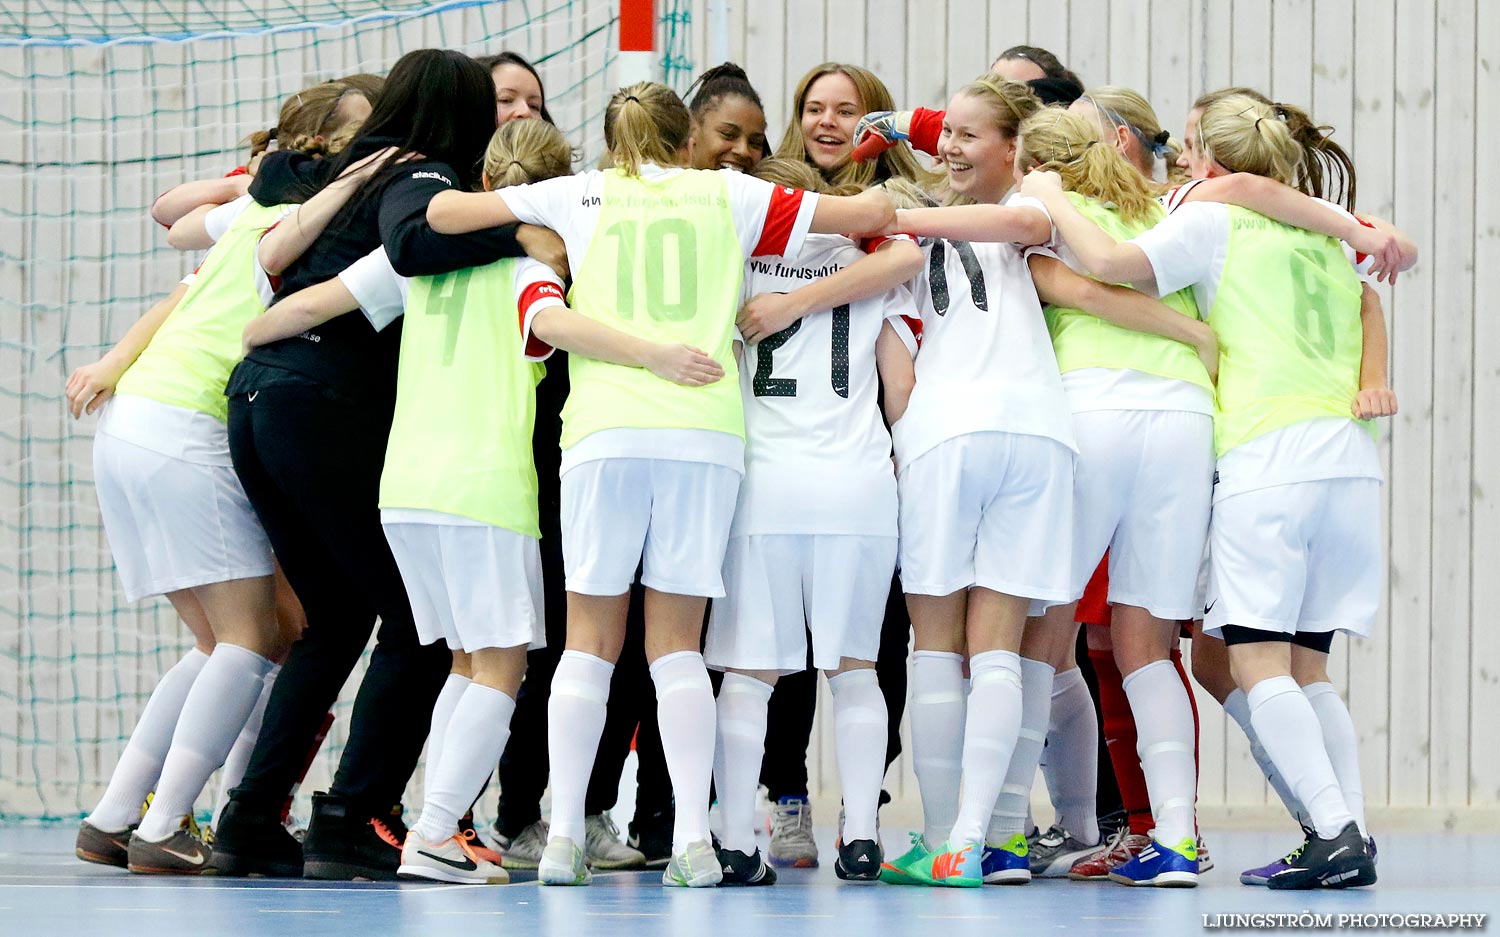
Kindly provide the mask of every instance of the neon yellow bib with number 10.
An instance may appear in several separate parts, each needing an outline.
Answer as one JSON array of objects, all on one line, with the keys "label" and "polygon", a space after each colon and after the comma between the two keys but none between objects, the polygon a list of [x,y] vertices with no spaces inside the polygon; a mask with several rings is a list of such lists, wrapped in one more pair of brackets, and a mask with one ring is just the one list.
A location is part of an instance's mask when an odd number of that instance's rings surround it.
[{"label": "neon yellow bib with number 10", "polygon": [[744,436],[743,411],[732,345],[744,260],[733,222],[725,181],[719,172],[688,170],[650,181],[608,169],[605,174],[599,223],[568,298],[577,313],[652,342],[689,344],[703,350],[719,362],[726,372],[721,380],[703,387],[683,387],[642,370],[569,355],[570,393],[563,410],[562,448],[567,449],[592,433],[615,428],[702,429]]},{"label": "neon yellow bib with number 10", "polygon": [[1208,321],[1219,341],[1220,353],[1215,439],[1218,456],[1265,433],[1307,420],[1325,417],[1352,418],[1351,407],[1358,390],[1362,348],[1361,283],[1338,240],[1279,223],[1247,209],[1230,206],[1230,239],[1225,265]]},{"label": "neon yellow bib with number 10", "polygon": [[[1060,370],[1064,372],[1086,368],[1128,369],[1192,383],[1213,393],[1213,386],[1206,370],[1193,348],[1183,343],[1117,326],[1081,310],[1067,307],[1047,306],[1044,311]],[[1067,197],[1081,213],[1118,241],[1128,240],[1153,226],[1166,214],[1160,210],[1151,221],[1134,223],[1126,221],[1110,205],[1069,192]],[[1190,288],[1162,297],[1162,303],[1190,319],[1199,319],[1199,312]]]},{"label": "neon yellow bib with number 10", "polygon": [[431,510],[465,517],[538,538],[538,484],[532,451],[536,385],[543,374],[543,365],[525,360],[516,307],[513,258],[483,266],[411,280],[404,317],[397,383],[397,399],[380,486],[380,508]]}]

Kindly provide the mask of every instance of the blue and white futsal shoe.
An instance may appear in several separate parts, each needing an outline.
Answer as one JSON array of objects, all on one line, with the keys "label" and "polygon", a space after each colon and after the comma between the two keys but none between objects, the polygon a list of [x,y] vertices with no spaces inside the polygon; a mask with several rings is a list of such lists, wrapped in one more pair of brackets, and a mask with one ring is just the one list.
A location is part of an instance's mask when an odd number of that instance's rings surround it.
[{"label": "blue and white futsal shoe", "polygon": [[1184,837],[1174,849],[1153,840],[1128,862],[1110,872],[1109,877],[1112,881],[1133,886],[1177,887],[1197,887],[1199,866],[1195,841],[1190,837]]}]

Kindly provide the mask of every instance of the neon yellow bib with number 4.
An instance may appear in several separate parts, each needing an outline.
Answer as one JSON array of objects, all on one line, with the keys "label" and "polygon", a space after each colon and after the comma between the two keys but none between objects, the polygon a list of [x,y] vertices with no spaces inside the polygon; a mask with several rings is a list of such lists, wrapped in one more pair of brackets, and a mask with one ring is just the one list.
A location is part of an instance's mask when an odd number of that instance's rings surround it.
[{"label": "neon yellow bib with number 4", "polygon": [[287,206],[263,206],[251,201],[209,252],[183,297],[140,355],[118,382],[116,392],[151,399],[161,403],[205,413],[227,423],[227,400],[223,393],[231,371],[241,357],[241,335],[248,321],[266,310],[257,288],[255,251],[260,238],[281,216]]},{"label": "neon yellow bib with number 4", "polygon": [[1351,406],[1359,388],[1362,335],[1360,315],[1362,286],[1339,241],[1276,222],[1254,212],[1231,205],[1229,248],[1213,306],[1207,319],[1219,342],[1220,356],[1215,435],[1218,456],[1268,432],[1311,419],[1334,416],[1352,419]]},{"label": "neon yellow bib with number 4", "polygon": [[514,287],[515,259],[506,259],[481,267],[411,280],[405,309],[397,384],[397,399],[380,486],[379,507],[436,511],[465,517],[539,538],[537,477],[532,452],[536,386],[545,370],[541,364],[524,360]]},{"label": "neon yellow bib with number 4", "polygon": [[726,185],[719,172],[688,170],[651,180],[606,170],[599,222],[568,299],[577,313],[652,342],[688,344],[704,350],[724,367],[725,377],[705,387],[684,387],[659,378],[647,370],[606,363],[570,354],[570,393],[563,410],[562,448],[567,449],[592,433],[615,428],[703,429],[744,436],[744,417],[732,345],[744,260],[733,222]]},{"label": "neon yellow bib with number 4", "polygon": [[[1129,369],[1195,384],[1213,393],[1213,386],[1206,370],[1193,348],[1180,342],[1120,327],[1081,310],[1067,307],[1047,306],[1044,311],[1061,372],[1087,368]],[[1110,205],[1070,192],[1067,197],[1081,213],[1118,241],[1128,240],[1154,226],[1166,213],[1160,210],[1150,222],[1128,222]],[[1182,315],[1195,320],[1201,317],[1190,288],[1162,297],[1162,302]]]}]

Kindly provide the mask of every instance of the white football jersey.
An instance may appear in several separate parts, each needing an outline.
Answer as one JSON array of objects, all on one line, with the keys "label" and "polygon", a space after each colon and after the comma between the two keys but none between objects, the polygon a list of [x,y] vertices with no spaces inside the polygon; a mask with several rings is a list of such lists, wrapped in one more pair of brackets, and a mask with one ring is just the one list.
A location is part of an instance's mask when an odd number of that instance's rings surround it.
[{"label": "white football jersey", "polygon": [[[885,321],[891,320],[911,351],[915,343],[901,315],[914,313],[909,292],[900,286],[888,293],[807,316],[784,330],[743,349],[740,372],[746,427],[746,469],[731,535],[794,534],[897,536],[897,494],[889,436],[879,410],[875,344]],[[834,235],[809,235],[799,256],[755,258],[746,262],[744,297],[769,292],[789,292],[839,270],[865,256],[849,239]]]},{"label": "white football jersey", "polygon": [[1009,243],[965,242],[923,238],[926,263],[911,285],[922,324],[921,347],[915,362],[916,383],[908,409],[893,429],[896,456],[903,467],[945,440],[969,433],[995,431],[1048,437],[1076,451],[1072,418],[1041,307],[1021,249]]}]

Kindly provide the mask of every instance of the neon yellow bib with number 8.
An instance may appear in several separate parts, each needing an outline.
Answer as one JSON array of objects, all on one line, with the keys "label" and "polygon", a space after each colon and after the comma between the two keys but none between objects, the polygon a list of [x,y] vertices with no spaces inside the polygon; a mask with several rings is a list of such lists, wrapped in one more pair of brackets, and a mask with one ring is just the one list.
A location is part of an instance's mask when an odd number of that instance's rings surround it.
[{"label": "neon yellow bib with number 8", "polygon": [[570,354],[570,393],[563,410],[562,448],[567,449],[591,433],[614,428],[704,429],[744,436],[743,412],[732,345],[744,260],[733,222],[726,185],[719,172],[689,170],[649,181],[607,170],[599,222],[568,299],[576,312],[652,342],[688,344],[702,349],[724,366],[725,377],[706,387],[685,387],[663,380],[644,369],[619,366]]},{"label": "neon yellow bib with number 8", "polygon": [[1225,266],[1208,320],[1219,342],[1220,356],[1215,437],[1218,456],[1265,433],[1299,422],[1322,417],[1352,418],[1351,406],[1358,391],[1362,346],[1360,281],[1338,240],[1282,224],[1243,208],[1230,207],[1230,240]]},{"label": "neon yellow bib with number 8", "polygon": [[396,404],[381,481],[380,508],[432,510],[464,517],[539,538],[537,477],[532,452],[536,385],[544,372],[542,364],[525,360],[516,307],[513,258],[484,266],[410,280],[403,326]]}]

